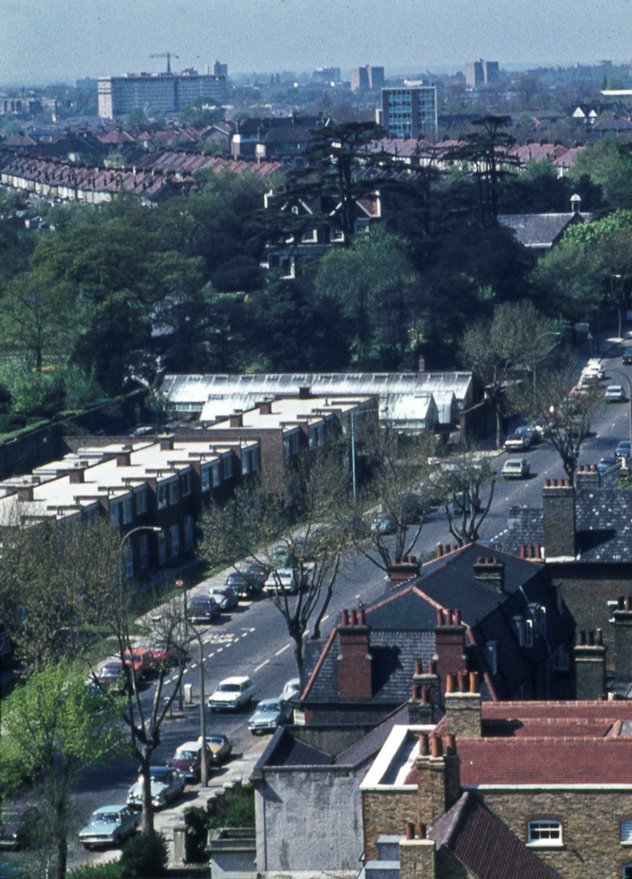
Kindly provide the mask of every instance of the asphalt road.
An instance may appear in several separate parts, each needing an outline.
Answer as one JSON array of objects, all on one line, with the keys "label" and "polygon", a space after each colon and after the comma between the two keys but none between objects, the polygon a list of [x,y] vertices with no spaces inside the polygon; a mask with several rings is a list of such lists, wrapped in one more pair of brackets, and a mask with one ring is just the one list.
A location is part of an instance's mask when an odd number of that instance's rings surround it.
[{"label": "asphalt road", "polygon": [[[221,678],[235,674],[247,674],[255,681],[258,699],[277,695],[288,678],[296,676],[291,642],[285,630],[283,619],[270,600],[263,597],[253,602],[240,604],[239,609],[206,629],[203,635],[205,688],[207,698]],[[560,460],[554,449],[544,444],[525,454],[531,466],[532,478],[523,481],[499,479],[491,509],[481,529],[480,540],[502,542],[509,508],[517,503],[540,507],[543,479],[564,477]],[[94,809],[107,803],[124,802],[129,784],[134,781],[136,766],[134,761],[120,761],[113,765],[84,772],[75,802],[77,829]],[[356,606],[359,600],[369,602],[385,592],[384,573],[359,554],[344,564],[323,630],[324,635],[338,618],[342,609]],[[242,766],[251,766],[266,742],[252,737],[247,728],[250,708],[236,713],[206,713],[207,730],[225,733],[233,740],[235,754],[230,766],[211,778],[215,785],[223,779],[248,774]],[[593,464],[613,450],[618,440],[629,437],[629,404],[603,404],[593,421],[593,432],[584,445],[579,463]],[[186,706],[182,715],[166,721],[162,730],[162,741],[155,753],[155,763],[167,762],[178,744],[199,735],[199,659],[195,655],[185,671],[184,682],[192,684],[194,705]],[[453,543],[444,511],[435,511],[427,520],[414,550],[419,554],[432,552],[437,543]],[[86,854],[72,838],[70,860],[73,865],[88,860],[103,859],[104,855]],[[632,378],[632,370],[622,366],[619,356],[608,363]],[[206,591],[210,582],[223,582],[224,576],[220,575],[195,587],[194,591]],[[507,455],[503,453],[494,458],[499,471]],[[191,800],[191,795],[176,808],[180,814]],[[611,382],[624,383],[618,375],[611,374]],[[244,765],[239,757],[249,754],[250,758]],[[146,699],[152,696],[149,684]]]}]

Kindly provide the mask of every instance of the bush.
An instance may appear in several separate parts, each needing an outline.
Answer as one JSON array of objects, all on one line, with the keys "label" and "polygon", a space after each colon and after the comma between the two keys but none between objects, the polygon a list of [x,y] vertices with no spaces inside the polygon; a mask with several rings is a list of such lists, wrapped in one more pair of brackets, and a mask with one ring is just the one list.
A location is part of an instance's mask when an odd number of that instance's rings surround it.
[{"label": "bush", "polygon": [[250,784],[237,784],[222,795],[215,798],[209,805],[209,809],[211,816],[208,824],[209,828],[230,827],[255,827],[254,790]]},{"label": "bush", "polygon": [[186,847],[185,858],[187,862],[198,863],[202,863],[207,861],[206,847],[208,823],[206,811],[202,808],[194,807],[186,810],[184,814],[186,829],[185,845]]},{"label": "bush", "polygon": [[168,850],[165,836],[155,831],[148,833],[143,833],[130,837],[123,846],[121,860],[122,875],[127,879],[157,879],[165,875],[168,861]]},{"label": "bush", "polygon": [[101,864],[89,865],[84,865],[72,870],[67,873],[67,879],[123,879],[122,867],[120,861],[115,861]]}]

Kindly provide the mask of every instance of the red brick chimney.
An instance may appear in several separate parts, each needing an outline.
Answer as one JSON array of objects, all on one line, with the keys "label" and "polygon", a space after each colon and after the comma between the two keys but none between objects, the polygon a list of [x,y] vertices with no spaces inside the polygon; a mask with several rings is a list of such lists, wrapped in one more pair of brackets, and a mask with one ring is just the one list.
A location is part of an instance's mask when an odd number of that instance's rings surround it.
[{"label": "red brick chimney", "polygon": [[418,793],[417,798],[419,819],[426,825],[430,825],[454,804],[460,796],[460,761],[456,751],[456,739],[451,733],[443,737],[436,734],[421,733],[419,738],[420,752],[416,762]]},{"label": "red brick chimney", "polygon": [[419,576],[420,568],[419,564],[415,556],[409,556],[398,560],[388,567],[389,584],[391,588],[395,588],[405,582],[415,577]]},{"label": "red brick chimney", "polygon": [[435,630],[435,646],[437,662],[436,668],[440,684],[445,689],[444,683],[448,674],[456,669],[465,667],[465,627],[461,621],[460,610],[438,608],[437,613],[437,624]]},{"label": "red brick chimney", "polygon": [[369,636],[370,630],[365,620],[364,609],[349,611],[343,609],[341,622],[338,626],[339,651],[338,660],[338,690],[340,699],[368,700],[373,696],[372,681],[372,658],[370,654]]}]

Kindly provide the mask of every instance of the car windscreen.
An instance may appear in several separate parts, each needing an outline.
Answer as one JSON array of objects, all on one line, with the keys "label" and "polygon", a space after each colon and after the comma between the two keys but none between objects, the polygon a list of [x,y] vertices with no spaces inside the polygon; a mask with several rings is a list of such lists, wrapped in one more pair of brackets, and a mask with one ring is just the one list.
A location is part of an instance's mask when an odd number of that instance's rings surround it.
[{"label": "car windscreen", "polygon": [[217,688],[219,692],[239,692],[241,688],[238,684],[227,683],[225,684],[220,684],[218,688]]}]

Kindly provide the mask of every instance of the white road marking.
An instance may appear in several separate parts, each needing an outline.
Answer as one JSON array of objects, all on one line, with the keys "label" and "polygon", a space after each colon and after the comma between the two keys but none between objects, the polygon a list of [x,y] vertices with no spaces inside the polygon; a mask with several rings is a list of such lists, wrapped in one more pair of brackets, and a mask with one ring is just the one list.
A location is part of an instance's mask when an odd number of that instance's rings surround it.
[{"label": "white road marking", "polygon": [[190,669],[195,669],[197,667],[197,663],[193,663],[190,665]]},{"label": "white road marking", "polygon": [[291,647],[291,643],[289,643],[275,653],[275,656],[278,656],[285,652],[285,651]]},{"label": "white road marking", "polygon": [[254,669],[254,673],[258,671],[268,664],[270,661],[271,660],[267,659]]}]

